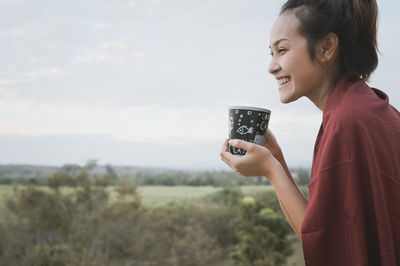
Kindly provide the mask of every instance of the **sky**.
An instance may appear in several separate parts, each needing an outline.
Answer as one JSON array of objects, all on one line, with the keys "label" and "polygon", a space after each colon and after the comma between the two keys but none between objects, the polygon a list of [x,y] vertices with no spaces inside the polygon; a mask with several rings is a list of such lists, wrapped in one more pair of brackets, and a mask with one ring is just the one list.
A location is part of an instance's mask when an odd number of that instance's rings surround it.
[{"label": "sky", "polygon": [[[219,152],[228,132],[228,106],[243,105],[263,107],[272,111],[269,127],[280,143],[290,167],[310,166],[314,142],[321,122],[322,114],[309,100],[303,98],[291,104],[280,104],[276,80],[268,73],[269,55],[269,32],[283,2],[279,0],[204,0],[200,1],[186,0],[68,0],[0,0],[0,164],[62,165],[66,163],[84,164],[88,160],[97,159],[100,164],[106,164],[202,170],[229,170],[220,159]],[[393,0],[378,1],[380,16],[378,30],[378,43],[381,54],[378,68],[371,78],[370,85],[378,88],[387,93],[393,106],[400,109],[400,90],[396,81],[398,73],[400,38],[398,33],[400,2]]]}]

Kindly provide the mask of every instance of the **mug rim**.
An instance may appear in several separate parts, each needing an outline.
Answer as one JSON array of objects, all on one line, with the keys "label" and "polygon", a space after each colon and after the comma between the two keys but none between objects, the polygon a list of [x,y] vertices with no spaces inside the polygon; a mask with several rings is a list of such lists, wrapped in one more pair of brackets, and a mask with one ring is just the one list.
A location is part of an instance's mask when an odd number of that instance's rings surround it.
[{"label": "mug rim", "polygon": [[244,110],[259,111],[269,113],[270,113],[272,112],[268,109],[258,107],[246,106],[229,106],[230,111],[231,109]]}]

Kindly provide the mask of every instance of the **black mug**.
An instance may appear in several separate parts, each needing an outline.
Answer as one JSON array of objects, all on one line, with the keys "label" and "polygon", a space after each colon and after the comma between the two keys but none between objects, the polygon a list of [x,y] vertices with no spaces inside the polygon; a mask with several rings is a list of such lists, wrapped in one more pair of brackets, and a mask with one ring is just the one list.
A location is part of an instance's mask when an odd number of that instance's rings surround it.
[{"label": "black mug", "polygon": [[[230,106],[229,109],[229,139],[239,139],[260,145],[264,145],[266,134],[271,113],[271,111],[267,109],[255,107],[241,106]],[[246,151],[242,149],[233,147],[234,146],[229,145],[229,150],[232,154],[239,155],[245,155]]]}]

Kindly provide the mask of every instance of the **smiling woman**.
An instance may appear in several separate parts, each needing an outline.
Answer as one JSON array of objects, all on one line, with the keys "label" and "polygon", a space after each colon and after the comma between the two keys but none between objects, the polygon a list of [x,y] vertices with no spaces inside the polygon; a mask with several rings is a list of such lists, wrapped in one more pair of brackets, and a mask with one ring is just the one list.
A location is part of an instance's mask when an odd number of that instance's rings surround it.
[{"label": "smiling woman", "polygon": [[[320,84],[329,81],[329,79],[323,80],[321,78],[326,70],[320,61],[314,60],[308,56],[308,41],[302,36],[298,30],[300,23],[299,19],[294,15],[293,11],[289,11],[282,14],[275,23],[270,35],[270,40],[272,44],[271,49],[272,59],[269,68],[269,72],[278,80],[280,99],[282,103],[288,103],[294,101],[303,96],[310,98],[318,106],[320,104],[321,97],[326,96],[330,84]],[[331,45],[329,52],[332,54],[325,55],[332,57],[335,50],[333,46],[337,45],[337,41],[333,36],[326,40],[327,43],[321,43],[321,45]],[[336,74],[332,71],[336,69],[331,69],[331,75]],[[321,85],[327,90],[321,90]],[[329,58],[321,58],[321,60],[325,60]]]},{"label": "smiling woman", "polygon": [[268,178],[274,187],[282,209],[293,229],[302,240],[305,261],[307,266],[325,266],[378,265],[393,266],[400,265],[400,204],[400,141],[400,113],[389,102],[388,96],[383,92],[367,85],[368,78],[377,66],[376,22],[378,13],[376,0],[288,0],[284,5],[270,32],[270,46],[272,58],[269,71],[277,80],[281,103],[290,103],[304,96],[311,100],[324,114],[314,149],[312,175],[309,187],[309,200],[305,199],[291,176],[281,149],[273,134],[269,130],[264,147],[239,140],[230,140],[228,144],[247,151],[246,156],[231,155],[227,150],[228,140],[224,143],[220,154],[223,161],[240,174],[245,176],[262,175]]}]

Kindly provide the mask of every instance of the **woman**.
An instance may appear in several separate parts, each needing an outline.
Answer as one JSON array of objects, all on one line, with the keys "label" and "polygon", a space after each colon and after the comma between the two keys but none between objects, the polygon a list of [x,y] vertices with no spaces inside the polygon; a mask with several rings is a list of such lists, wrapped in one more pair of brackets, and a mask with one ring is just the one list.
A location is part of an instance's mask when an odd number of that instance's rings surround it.
[{"label": "woman", "polygon": [[275,137],[268,131],[265,147],[238,140],[229,140],[232,146],[247,150],[246,156],[239,157],[228,152],[228,141],[223,144],[220,158],[239,174],[246,176],[265,175],[274,187],[283,211],[293,229],[302,241],[306,265],[375,266],[380,265],[391,266],[400,265],[400,113],[390,105],[388,95],[370,87],[365,83],[378,64],[376,36],[377,4],[375,0],[289,0],[283,6],[280,14],[270,32],[270,46],[272,58],[268,71],[278,80],[280,99],[285,104],[304,96],[308,98],[323,112],[323,120],[315,143],[311,181],[309,185],[309,200],[307,201],[294,182]]}]

